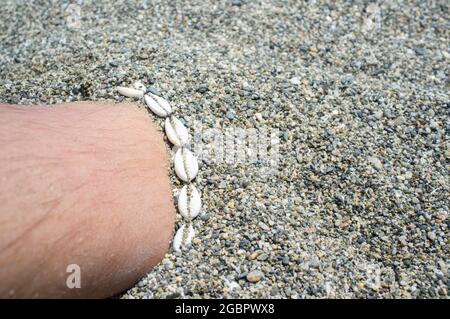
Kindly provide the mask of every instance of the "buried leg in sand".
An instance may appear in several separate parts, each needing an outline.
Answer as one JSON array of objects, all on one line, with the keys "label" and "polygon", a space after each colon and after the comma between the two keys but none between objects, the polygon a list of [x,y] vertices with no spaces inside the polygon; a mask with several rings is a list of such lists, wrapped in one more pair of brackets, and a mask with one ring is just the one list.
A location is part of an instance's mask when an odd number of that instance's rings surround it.
[{"label": "buried leg in sand", "polygon": [[89,297],[107,297],[120,292],[133,284],[163,258],[171,239],[175,214],[168,177],[166,151],[162,137],[143,110],[139,110],[129,105],[85,102],[52,106],[22,106],[0,105],[0,298]]}]

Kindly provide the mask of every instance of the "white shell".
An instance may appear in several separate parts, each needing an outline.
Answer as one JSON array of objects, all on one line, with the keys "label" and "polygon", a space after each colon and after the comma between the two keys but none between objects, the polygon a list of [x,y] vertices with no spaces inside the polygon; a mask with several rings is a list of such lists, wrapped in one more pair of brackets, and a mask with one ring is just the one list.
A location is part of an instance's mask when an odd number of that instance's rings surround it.
[{"label": "white shell", "polygon": [[193,154],[187,148],[181,147],[176,153],[174,159],[175,167],[175,171],[178,177],[185,182],[189,182],[195,178],[198,172],[199,167],[197,160]]},{"label": "white shell", "polygon": [[181,248],[185,248],[190,246],[193,238],[195,234],[195,232],[192,225],[190,224],[188,229],[186,230],[185,231],[186,225],[182,225],[178,230],[175,235],[173,241],[173,247],[176,252],[180,252]]},{"label": "white shell", "polygon": [[[178,208],[180,213],[184,218],[188,218],[193,219],[198,215],[201,209],[201,200],[200,195],[198,191],[194,185],[190,184],[191,185],[185,185],[182,189],[179,195],[178,200]],[[190,189],[190,195],[188,199],[188,186]]]},{"label": "white shell", "polygon": [[143,91],[137,89],[125,87],[117,87],[117,91],[122,95],[129,97],[135,98],[139,98],[143,97],[144,93]]},{"label": "white shell", "polygon": [[172,116],[172,117],[166,119],[165,122],[165,131],[167,136],[171,143],[177,146],[181,146],[187,143],[189,138],[189,135],[187,129],[181,121],[176,118],[177,117]]},{"label": "white shell", "polygon": [[171,114],[172,110],[170,104],[164,99],[153,94],[149,93],[144,96],[144,99],[148,107],[157,115],[161,117],[166,117]]}]

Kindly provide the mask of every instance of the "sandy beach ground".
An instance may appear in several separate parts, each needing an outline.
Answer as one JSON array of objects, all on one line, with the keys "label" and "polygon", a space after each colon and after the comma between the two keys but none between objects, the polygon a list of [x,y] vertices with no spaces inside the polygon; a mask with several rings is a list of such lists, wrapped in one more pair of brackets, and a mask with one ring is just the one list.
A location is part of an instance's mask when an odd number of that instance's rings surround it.
[{"label": "sandy beach ground", "polygon": [[[195,222],[197,234],[191,250],[182,254],[169,252],[162,263],[120,297],[125,298],[361,298],[448,298],[449,280],[449,163],[450,159],[449,32],[449,3],[445,1],[238,1],[75,1],[63,4],[59,1],[20,1],[0,0],[0,103],[47,104],[84,100],[123,100],[113,88],[140,80],[156,88],[175,106],[190,131],[229,128],[248,130],[263,128],[277,133],[269,139],[278,156],[270,171],[264,161],[213,161],[201,156],[201,170],[196,182],[202,192],[204,215]],[[208,138],[201,134],[196,144],[209,146]],[[180,187],[174,177],[173,188]]]}]

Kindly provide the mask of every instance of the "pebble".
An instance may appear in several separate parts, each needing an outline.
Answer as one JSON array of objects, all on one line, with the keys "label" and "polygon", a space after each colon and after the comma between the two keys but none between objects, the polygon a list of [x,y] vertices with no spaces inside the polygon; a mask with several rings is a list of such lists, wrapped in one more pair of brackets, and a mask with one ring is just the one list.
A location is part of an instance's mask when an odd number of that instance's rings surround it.
[{"label": "pebble", "polygon": [[208,90],[209,89],[207,84],[201,84],[199,88],[198,87],[198,92],[203,94],[207,92]]},{"label": "pebble", "polygon": [[248,272],[242,272],[244,273],[240,273],[236,276],[236,280],[238,280],[246,278],[248,274]]},{"label": "pebble", "polygon": [[175,299],[181,297],[181,294],[177,292],[173,293],[172,293],[166,296],[166,299]]},{"label": "pebble", "polygon": [[253,260],[257,258],[259,254],[259,252],[253,252],[253,253],[249,255],[248,259],[251,260]]},{"label": "pebble", "polygon": [[375,168],[378,170],[382,170],[383,169],[383,165],[379,158],[373,156],[368,158],[369,161],[373,166]]},{"label": "pebble", "polygon": [[415,49],[414,47],[414,51],[417,55],[422,56],[426,54],[426,50],[425,49],[420,47],[416,47]]},{"label": "pebble", "polygon": [[263,121],[263,118],[261,113],[256,113],[255,116],[258,121],[261,122]]},{"label": "pebble", "polygon": [[79,88],[77,87],[73,87],[72,92],[74,95],[78,95],[80,92]]},{"label": "pebble", "polygon": [[147,92],[149,92],[157,96],[162,97],[162,93],[159,90],[152,86],[150,86],[147,88]]},{"label": "pebble", "polygon": [[254,271],[249,272],[246,277],[247,281],[252,282],[250,283],[255,283],[259,281],[263,278],[264,274],[264,273],[258,270],[254,270]]},{"label": "pebble", "polygon": [[429,239],[432,241],[436,240],[436,234],[433,232],[431,231],[427,233],[428,240]]},{"label": "pebble", "polygon": [[298,77],[294,77],[290,79],[291,84],[295,85],[299,85],[301,83],[299,78]]},{"label": "pebble", "polygon": [[268,259],[269,258],[268,254],[262,253],[264,254],[259,255],[257,258],[258,261],[264,261]]},{"label": "pebble", "polygon": [[377,119],[381,119],[383,115],[383,112],[380,110],[378,110],[374,113],[374,117]]},{"label": "pebble", "polygon": [[277,287],[273,287],[270,292],[271,295],[274,296],[278,296],[280,292],[279,288]]},{"label": "pebble", "polygon": [[233,120],[235,117],[235,113],[231,110],[230,110],[226,112],[226,116],[229,120]]}]

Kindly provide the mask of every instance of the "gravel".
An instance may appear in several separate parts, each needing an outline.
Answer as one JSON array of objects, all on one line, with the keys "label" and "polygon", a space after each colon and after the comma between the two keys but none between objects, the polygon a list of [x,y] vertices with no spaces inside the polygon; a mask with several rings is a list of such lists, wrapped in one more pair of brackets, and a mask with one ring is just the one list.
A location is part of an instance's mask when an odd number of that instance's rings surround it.
[{"label": "gravel", "polygon": [[[161,263],[121,297],[130,298],[448,298],[450,257],[448,232],[449,194],[450,129],[448,1],[386,1],[377,3],[316,1],[157,1],[103,2],[81,1],[70,4],[3,0],[0,16],[0,102],[34,104],[84,100],[122,100],[113,88],[140,80],[160,91],[177,109],[186,122],[199,123],[205,128],[277,129],[279,133],[278,168],[268,174],[260,173],[265,164],[260,161],[237,164],[203,159],[197,183],[202,192],[205,215],[195,221],[197,236],[190,251],[183,254],[169,252]],[[236,117],[223,116],[232,109]]]}]

